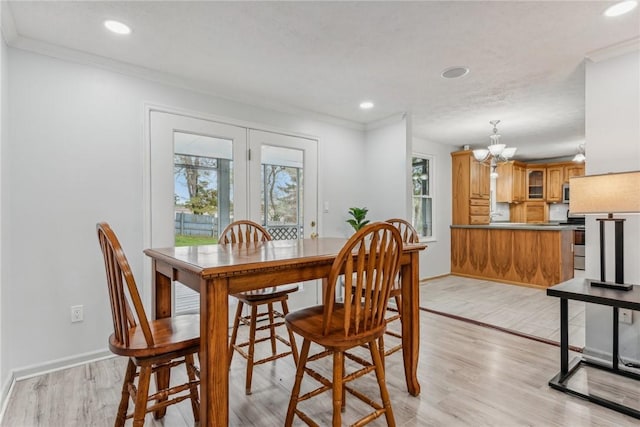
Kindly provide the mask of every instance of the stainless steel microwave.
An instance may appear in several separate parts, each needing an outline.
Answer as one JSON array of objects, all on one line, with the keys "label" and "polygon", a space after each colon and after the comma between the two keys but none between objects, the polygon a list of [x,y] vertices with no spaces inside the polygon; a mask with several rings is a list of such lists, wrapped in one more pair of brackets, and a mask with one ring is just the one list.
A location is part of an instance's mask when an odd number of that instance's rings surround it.
[{"label": "stainless steel microwave", "polygon": [[568,204],[570,201],[570,188],[568,183],[564,183],[562,189],[562,202]]}]

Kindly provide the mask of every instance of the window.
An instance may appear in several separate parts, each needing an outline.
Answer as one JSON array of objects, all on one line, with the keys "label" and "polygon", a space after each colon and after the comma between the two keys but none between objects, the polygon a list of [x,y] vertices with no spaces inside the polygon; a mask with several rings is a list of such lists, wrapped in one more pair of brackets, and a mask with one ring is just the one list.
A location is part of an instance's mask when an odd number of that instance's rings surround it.
[{"label": "window", "polygon": [[431,156],[416,155],[412,159],[412,224],[417,231],[421,240],[434,240],[433,229],[433,190],[434,186],[433,179],[433,172],[434,162]]}]

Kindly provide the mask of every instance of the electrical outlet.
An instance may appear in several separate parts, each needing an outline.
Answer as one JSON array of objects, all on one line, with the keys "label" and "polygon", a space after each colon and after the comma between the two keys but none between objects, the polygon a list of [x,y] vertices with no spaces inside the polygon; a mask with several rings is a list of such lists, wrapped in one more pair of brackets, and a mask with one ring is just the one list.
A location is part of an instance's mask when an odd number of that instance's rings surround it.
[{"label": "electrical outlet", "polygon": [[633,311],[629,309],[620,309],[619,312],[619,321],[620,323],[631,324],[633,323]]},{"label": "electrical outlet", "polygon": [[82,322],[83,320],[83,306],[81,305],[77,305],[75,306],[71,306],[71,322],[73,323],[78,322]]}]

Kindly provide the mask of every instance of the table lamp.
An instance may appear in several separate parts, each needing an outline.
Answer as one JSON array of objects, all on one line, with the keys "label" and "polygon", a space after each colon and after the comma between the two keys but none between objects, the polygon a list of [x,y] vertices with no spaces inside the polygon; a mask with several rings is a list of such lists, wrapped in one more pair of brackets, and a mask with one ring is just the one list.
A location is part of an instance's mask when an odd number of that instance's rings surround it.
[{"label": "table lamp", "polygon": [[[640,213],[640,171],[630,171],[632,172],[613,173],[570,178],[570,201],[569,210],[571,214],[607,214],[607,218],[596,218],[600,223],[600,281],[588,279],[592,286],[604,287],[621,290],[631,290],[633,285],[624,283],[624,266],[623,249],[624,245],[623,226],[625,219],[612,217],[614,213]],[[614,237],[615,283],[605,281],[605,222],[615,222]]]}]

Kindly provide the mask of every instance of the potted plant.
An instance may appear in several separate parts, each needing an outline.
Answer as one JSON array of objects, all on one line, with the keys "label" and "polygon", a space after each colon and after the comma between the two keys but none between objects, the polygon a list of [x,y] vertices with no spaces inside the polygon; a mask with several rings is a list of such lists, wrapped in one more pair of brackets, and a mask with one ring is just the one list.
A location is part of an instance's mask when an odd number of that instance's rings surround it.
[{"label": "potted plant", "polygon": [[353,207],[347,212],[353,217],[345,222],[349,223],[353,227],[355,231],[359,230],[371,221],[365,219],[368,211],[366,207],[363,208]]}]

